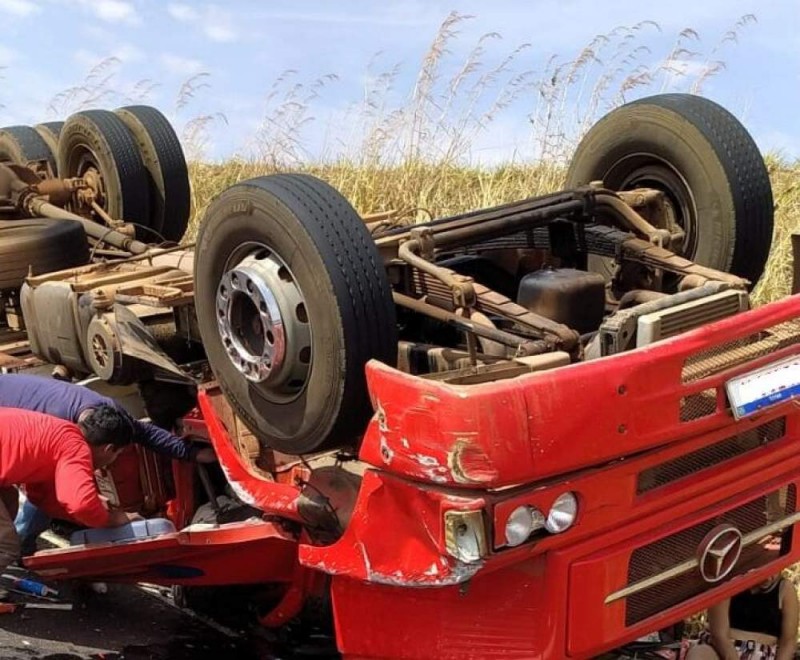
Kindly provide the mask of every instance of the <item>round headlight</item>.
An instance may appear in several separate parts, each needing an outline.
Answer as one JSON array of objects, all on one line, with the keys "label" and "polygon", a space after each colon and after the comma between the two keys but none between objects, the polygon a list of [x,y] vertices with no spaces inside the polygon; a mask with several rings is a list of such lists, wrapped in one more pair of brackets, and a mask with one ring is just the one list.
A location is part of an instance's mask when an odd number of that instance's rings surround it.
[{"label": "round headlight", "polygon": [[534,529],[532,512],[533,508],[526,506],[520,506],[515,509],[508,518],[505,529],[505,535],[507,544],[513,547],[521,544],[530,536]]},{"label": "round headlight", "polygon": [[552,533],[560,533],[570,528],[574,523],[576,519],[578,505],[576,496],[571,492],[567,492],[560,495],[553,504],[548,514],[545,526],[547,530]]}]

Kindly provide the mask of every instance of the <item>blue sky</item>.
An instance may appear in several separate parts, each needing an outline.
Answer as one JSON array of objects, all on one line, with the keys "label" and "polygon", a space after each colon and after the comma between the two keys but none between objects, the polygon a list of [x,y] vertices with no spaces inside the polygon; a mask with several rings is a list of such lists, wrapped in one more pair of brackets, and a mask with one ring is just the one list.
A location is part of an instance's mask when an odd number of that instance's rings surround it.
[{"label": "blue sky", "polygon": [[[452,10],[473,17],[456,23],[457,35],[448,42],[425,114],[424,151],[441,154],[459,130],[470,138],[457,146],[459,156],[478,163],[533,158],[542,153],[542,145],[564,133],[565,140],[617,100],[622,82],[646,71],[655,74],[649,84],[631,87],[624,99],[667,90],[687,91],[709,69],[719,70],[701,83],[700,92],[726,106],[746,124],[763,150],[778,150],[791,159],[800,157],[800,5],[794,0],[674,0],[667,2],[573,0],[479,1],[231,0],[225,2],[141,0],[0,0],[0,105],[0,125],[55,120],[84,105],[113,108],[130,101],[147,101],[163,110],[187,139],[193,131],[207,158],[274,150],[303,158],[357,151],[366,132],[381,129],[397,140],[399,116],[410,122],[409,103],[422,62],[439,28]],[[599,34],[612,34],[596,56],[601,62],[575,69],[568,64]],[[542,94],[560,62],[566,63],[556,77],[558,87],[572,69],[574,78],[565,95],[544,103]],[[593,106],[591,100],[605,70],[621,69]],[[463,67],[484,34],[475,66]],[[87,73],[107,58],[113,58],[86,84]],[[474,83],[497,66],[501,69],[482,87]],[[181,85],[198,74],[181,99]],[[458,94],[450,95],[451,83],[457,79]],[[742,16],[756,17],[734,27]],[[392,79],[384,94],[376,90]],[[521,46],[508,64],[501,63]]]}]

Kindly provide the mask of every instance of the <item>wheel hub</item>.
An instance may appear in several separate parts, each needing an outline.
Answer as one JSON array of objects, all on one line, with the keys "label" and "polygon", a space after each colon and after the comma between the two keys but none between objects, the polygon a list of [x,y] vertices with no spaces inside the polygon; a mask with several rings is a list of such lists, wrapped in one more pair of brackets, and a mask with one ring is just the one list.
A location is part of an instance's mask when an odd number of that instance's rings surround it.
[{"label": "wheel hub", "polygon": [[250,382],[269,384],[286,394],[299,391],[305,383],[310,369],[311,336],[303,296],[290,271],[279,257],[265,249],[259,249],[222,274],[216,296],[217,320],[221,338],[229,358],[237,370]]},{"label": "wheel hub", "polygon": [[[665,206],[669,216],[669,226],[665,227],[675,236],[673,244],[670,249],[690,259],[694,256],[697,246],[697,217],[696,204],[689,186],[682,175],[670,164],[655,156],[648,154],[635,154],[615,163],[607,175],[608,180],[612,182],[615,189],[624,190],[639,188],[650,188],[662,191],[665,196]],[[620,181],[620,172],[625,173]]]}]

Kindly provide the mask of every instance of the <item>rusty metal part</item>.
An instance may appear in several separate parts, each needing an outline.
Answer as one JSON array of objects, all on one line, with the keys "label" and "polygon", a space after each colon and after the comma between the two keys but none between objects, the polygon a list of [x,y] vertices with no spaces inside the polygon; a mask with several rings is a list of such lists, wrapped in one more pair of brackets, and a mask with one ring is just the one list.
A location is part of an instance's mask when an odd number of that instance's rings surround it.
[{"label": "rusty metal part", "polygon": [[[195,247],[196,243],[189,243],[185,245],[181,245],[165,248],[154,248],[145,253],[127,257],[120,261],[125,261],[126,263],[130,263],[138,261],[155,259],[164,255],[180,252],[185,252],[189,253]],[[193,269],[187,269],[191,271]]]},{"label": "rusty metal part", "polygon": [[593,206],[594,191],[587,187],[565,192],[531,198],[511,203],[436,220],[412,227],[396,227],[376,237],[376,243],[385,260],[396,258],[399,245],[410,238],[412,230],[429,229],[433,237],[436,249],[460,247],[547,224],[551,220],[562,217],[586,220],[590,217]]},{"label": "rusty metal part", "polygon": [[85,185],[82,179],[78,178],[72,179],[48,179],[40,181],[31,187],[32,191],[38,195],[45,198],[49,202],[57,206],[62,207],[69,201],[74,193]]},{"label": "rusty metal part", "polygon": [[376,212],[362,215],[362,220],[367,224],[383,222],[396,218],[399,214],[399,212],[395,210],[387,210],[389,211]]},{"label": "rusty metal part", "polygon": [[83,179],[87,187],[83,191],[83,202],[89,206],[94,202],[101,202],[105,201],[105,192],[104,183],[101,175],[96,168],[91,167],[83,173]]},{"label": "rusty metal part", "polygon": [[[20,196],[24,194],[30,187],[30,183],[25,181],[24,176],[24,172],[25,168],[6,164],[0,164],[0,200],[11,206],[16,206]],[[28,170],[33,177],[37,176]]]},{"label": "rusty metal part", "polygon": [[[114,219],[93,199],[89,204],[94,211],[109,227],[113,227],[121,231],[121,227],[124,225],[123,221]],[[124,233],[130,233],[128,230]]]},{"label": "rusty metal part", "polygon": [[604,210],[613,214],[620,220],[625,227],[648,238],[652,242],[662,247],[669,246],[672,236],[668,230],[655,227],[626,203],[617,195],[610,191],[598,191],[595,198],[598,211]]},{"label": "rusty metal part", "polygon": [[616,191],[616,195],[643,217],[652,225],[657,228],[667,230],[670,234],[670,245],[680,244],[685,239],[685,231],[680,225],[677,220],[675,208],[664,191],[650,188],[637,188],[629,191]]},{"label": "rusty metal part", "polygon": [[453,385],[472,385],[503,380],[538,371],[542,371],[568,365],[571,361],[570,355],[563,352],[557,351],[537,355],[520,357],[505,361],[464,367],[446,371],[435,372],[421,376],[426,380],[441,382]]},{"label": "rusty metal part", "polygon": [[664,198],[664,194],[661,190],[649,188],[637,188],[632,190],[618,191],[615,194],[628,205],[634,208],[644,208],[661,203]]},{"label": "rusty metal part", "polygon": [[[566,326],[534,313],[519,305],[502,295],[477,282],[472,283],[476,296],[475,309],[488,315],[494,314],[508,319],[529,333],[540,336],[553,346],[572,353],[580,348],[579,336],[577,332]],[[449,301],[439,278],[434,278],[424,272],[417,278],[416,285],[417,292],[428,297],[430,301],[444,305]],[[434,266],[441,271],[450,270],[440,266]]]},{"label": "rusty metal part", "polygon": [[116,261],[85,265],[67,270],[27,278],[26,282],[32,290],[47,282],[62,282],[69,286],[70,290],[79,294],[91,292],[96,296],[98,291],[102,289],[104,295],[113,300],[119,295],[123,297],[126,304],[141,304],[151,308],[180,306],[191,302],[192,298],[191,280],[187,273],[171,266],[153,266],[146,264]]},{"label": "rusty metal part", "polygon": [[667,296],[668,294],[661,292],[638,289],[636,290],[628,291],[621,297],[618,303],[618,309],[621,310],[633,305],[654,301]]},{"label": "rusty metal part", "polygon": [[680,275],[693,277],[692,281],[697,287],[707,282],[724,282],[736,288],[746,289],[749,283],[748,281],[735,275],[720,271],[697,264],[666,249],[657,246],[640,239],[632,238],[621,244],[621,259],[640,263],[651,268],[656,268]]},{"label": "rusty metal part", "polygon": [[[505,357],[506,352],[504,347],[500,343],[489,340],[485,338],[479,338],[480,347],[484,355],[495,357]],[[494,328],[496,327],[489,317],[482,313],[476,310],[471,310],[469,317],[471,322]]]},{"label": "rusty metal part", "polygon": [[401,244],[398,251],[398,257],[410,265],[438,279],[450,288],[455,307],[470,308],[476,304],[476,296],[472,278],[458,274],[454,271],[438,266],[419,254],[424,248],[423,240],[431,240],[432,236],[429,230],[417,230],[416,234],[412,229],[412,239]]},{"label": "rusty metal part", "polygon": [[26,210],[33,216],[73,220],[81,222],[87,235],[134,254],[145,254],[151,247],[140,241],[131,238],[118,231],[104,226],[83,217],[60,208],[38,197],[31,197],[26,200]]},{"label": "rusty metal part", "polygon": [[393,299],[396,304],[411,310],[431,317],[453,326],[460,330],[497,342],[515,349],[516,356],[535,355],[552,350],[552,345],[546,341],[538,340],[530,340],[510,333],[473,322],[459,315],[428,303],[393,291]]}]

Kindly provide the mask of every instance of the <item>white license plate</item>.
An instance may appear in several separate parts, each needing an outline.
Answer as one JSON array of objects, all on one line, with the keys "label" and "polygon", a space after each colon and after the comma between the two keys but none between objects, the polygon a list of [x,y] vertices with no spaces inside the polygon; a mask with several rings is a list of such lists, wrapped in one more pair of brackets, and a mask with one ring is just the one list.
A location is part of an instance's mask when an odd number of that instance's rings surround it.
[{"label": "white license plate", "polygon": [[734,416],[737,420],[754,414],[768,408],[800,396],[800,356],[794,356],[771,364],[759,369],[729,380],[726,384],[726,390]]}]

